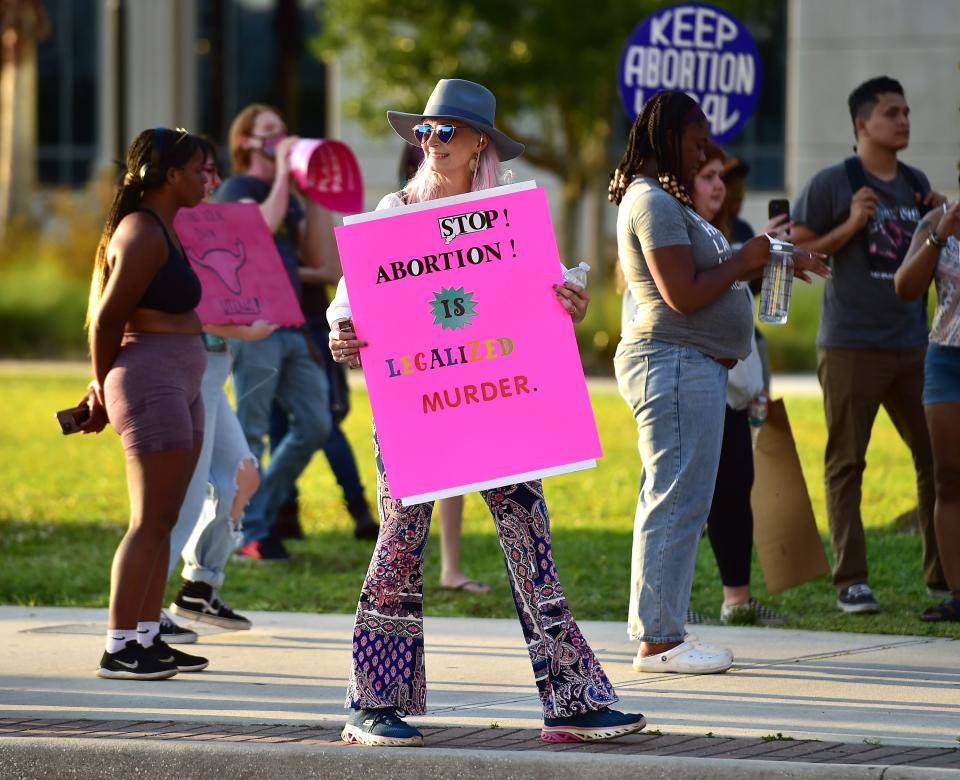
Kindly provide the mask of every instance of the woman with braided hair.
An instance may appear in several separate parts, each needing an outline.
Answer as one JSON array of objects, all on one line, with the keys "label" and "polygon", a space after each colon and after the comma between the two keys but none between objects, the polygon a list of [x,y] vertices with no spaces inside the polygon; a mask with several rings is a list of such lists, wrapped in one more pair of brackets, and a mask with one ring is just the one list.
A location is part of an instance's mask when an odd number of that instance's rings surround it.
[{"label": "woman with braided hair", "polygon": [[[728,370],[749,355],[754,316],[743,288],[745,281],[759,276],[770,255],[768,240],[762,236],[749,240],[735,255],[721,232],[695,212],[690,193],[709,138],[707,120],[697,103],[683,92],[659,92],[645,104],[631,130],[626,151],[611,179],[610,197],[619,207],[617,230],[619,261],[637,307],[614,356],[618,385],[637,422],[643,468],[635,520],[629,618],[630,636],[641,641],[633,670],[643,672],[713,673],[727,670],[733,655],[725,648],[702,644],[684,630],[698,543],[711,507],[722,439]],[[829,275],[821,256],[798,250],[794,256],[797,277],[807,280],[807,272]]]},{"label": "woman with braided hair", "polygon": [[205,194],[204,154],[200,139],[184,131],[161,128],[141,132],[127,150],[125,177],[114,198],[96,254],[87,319],[94,380],[81,403],[90,410],[82,430],[98,434],[109,421],[120,436],[125,451],[131,522],[113,558],[106,647],[97,674],[104,678],[150,680],[169,678],[179,671],[201,671],[208,660],[169,648],[158,636],[161,605],[166,582],[170,532],[175,523],[201,447],[204,419],[200,384],[207,360],[196,309],[201,297],[201,286],[172,230],[174,218],[179,208],[196,206]]}]

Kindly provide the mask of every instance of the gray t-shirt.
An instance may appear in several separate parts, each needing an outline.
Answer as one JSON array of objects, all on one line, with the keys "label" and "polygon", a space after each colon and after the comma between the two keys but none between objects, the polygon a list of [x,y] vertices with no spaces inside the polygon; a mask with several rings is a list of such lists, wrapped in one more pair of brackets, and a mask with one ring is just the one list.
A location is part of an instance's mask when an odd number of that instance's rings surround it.
[{"label": "gray t-shirt", "polygon": [[[858,233],[830,259],[834,277],[825,283],[817,342],[817,346],[862,349],[898,349],[922,346],[927,342],[926,299],[906,302],[895,294],[893,276],[909,244],[921,215],[916,204],[914,187],[901,170],[891,183],[880,180],[865,171],[866,184],[876,192],[880,201],[870,233],[874,251],[868,251],[868,229]],[[848,218],[853,193],[844,164],[840,163],[818,172],[801,191],[793,210],[794,221],[823,236]],[[929,182],[919,169],[911,169],[922,186],[922,193],[930,192]]]},{"label": "gray t-shirt", "polygon": [[749,354],[753,329],[753,314],[742,284],[738,281],[716,301],[692,313],[682,314],[670,308],[664,300],[649,270],[644,253],[658,248],[683,245],[690,246],[696,271],[704,271],[729,259],[733,252],[722,233],[661,188],[654,180],[638,176],[628,188],[619,207],[617,228],[619,260],[636,307],[632,320],[624,323],[623,337],[630,339],[653,339],[694,348],[711,357],[744,359]]}]

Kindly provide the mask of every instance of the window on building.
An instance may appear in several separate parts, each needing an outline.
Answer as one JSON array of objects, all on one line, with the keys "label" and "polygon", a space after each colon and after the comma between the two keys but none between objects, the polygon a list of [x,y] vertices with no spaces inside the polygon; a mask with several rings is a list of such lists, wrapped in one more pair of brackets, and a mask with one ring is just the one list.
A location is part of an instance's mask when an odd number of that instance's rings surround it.
[{"label": "window on building", "polygon": [[38,142],[37,155],[39,180],[45,184],[79,186],[89,180],[97,153],[97,45],[99,2],[95,0],[45,0],[44,5],[49,17],[51,31],[49,37],[38,46]]},{"label": "window on building", "polygon": [[738,136],[724,147],[727,153],[750,164],[751,168],[746,187],[755,190],[783,190],[785,178],[785,150],[787,5],[785,0],[734,0],[723,4],[743,22],[755,39],[761,57],[762,69],[761,91],[756,111]]},{"label": "window on building", "polygon": [[322,137],[326,130],[326,107],[325,66],[309,51],[309,41],[318,31],[317,0],[198,0],[198,113],[202,130],[213,138],[225,143],[230,123],[240,109],[253,102],[263,102],[276,106],[284,116],[291,131],[305,137]]}]

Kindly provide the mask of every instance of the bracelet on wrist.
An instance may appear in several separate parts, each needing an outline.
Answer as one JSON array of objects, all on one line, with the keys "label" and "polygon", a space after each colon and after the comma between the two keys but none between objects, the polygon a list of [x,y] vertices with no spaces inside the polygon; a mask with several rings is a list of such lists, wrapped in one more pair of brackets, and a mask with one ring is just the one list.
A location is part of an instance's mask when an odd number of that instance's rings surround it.
[{"label": "bracelet on wrist", "polygon": [[926,237],[925,243],[938,251],[942,250],[946,244],[946,239],[940,239],[936,234],[934,230]]}]

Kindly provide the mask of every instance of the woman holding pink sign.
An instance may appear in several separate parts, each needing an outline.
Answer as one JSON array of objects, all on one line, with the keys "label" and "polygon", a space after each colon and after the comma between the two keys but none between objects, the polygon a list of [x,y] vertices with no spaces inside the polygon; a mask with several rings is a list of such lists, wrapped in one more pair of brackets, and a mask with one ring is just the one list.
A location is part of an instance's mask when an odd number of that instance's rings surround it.
[{"label": "woman holding pink sign", "polygon": [[[227,339],[258,340],[269,336],[277,326],[262,319],[247,325],[204,325],[202,338],[208,356],[201,387],[204,410],[204,441],[175,526],[171,532],[168,580],[182,555],[182,583],[170,606],[170,611],[181,618],[209,623],[226,629],[245,630],[253,625],[249,619],[237,613],[220,597],[219,590],[224,584],[226,564],[242,539],[241,523],[244,509],[260,483],[258,465],[250,450],[238,419],[226,396],[224,386],[231,369],[232,358]],[[207,182],[203,199],[208,202],[221,182],[214,144],[201,137]],[[178,625],[162,613],[160,632],[164,641],[187,643],[198,639],[195,631]]]},{"label": "woman holding pink sign", "polygon": [[[434,502],[405,506],[392,497],[375,434],[381,523],[379,537],[361,593],[353,637],[353,662],[345,705],[353,710],[341,734],[344,741],[366,745],[401,746],[422,745],[422,733],[401,719],[406,715],[424,715],[426,702],[422,608],[423,560]],[[620,713],[609,708],[618,698],[571,614],[558,581],[550,546],[549,517],[540,480],[480,491],[493,516],[507,566],[508,575],[543,706],[544,718],[542,738],[549,743],[602,740],[641,730],[646,723],[642,715]],[[389,123],[405,142],[422,147],[426,159],[402,191],[384,197],[377,209],[392,208],[493,187],[503,183],[499,161],[517,158],[525,147],[494,128],[495,98],[485,87],[467,80],[440,80],[421,114],[388,112]],[[343,281],[327,314],[331,324],[330,347],[335,360],[357,367],[362,343],[355,335]],[[582,287],[567,283],[553,286],[558,300],[578,323],[584,317],[589,299]]]}]

